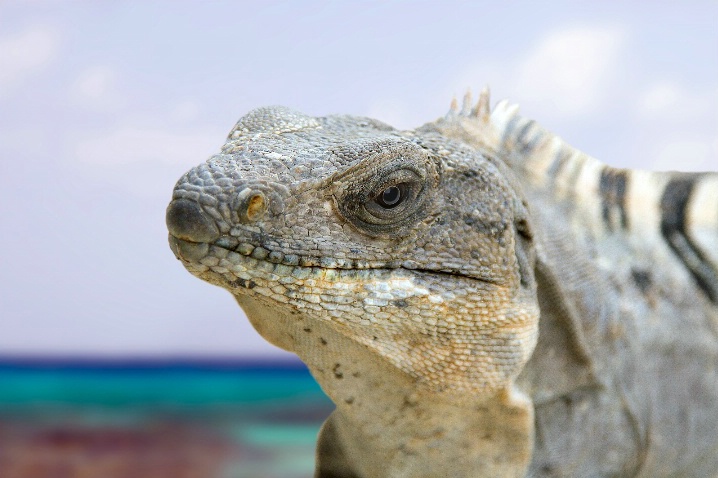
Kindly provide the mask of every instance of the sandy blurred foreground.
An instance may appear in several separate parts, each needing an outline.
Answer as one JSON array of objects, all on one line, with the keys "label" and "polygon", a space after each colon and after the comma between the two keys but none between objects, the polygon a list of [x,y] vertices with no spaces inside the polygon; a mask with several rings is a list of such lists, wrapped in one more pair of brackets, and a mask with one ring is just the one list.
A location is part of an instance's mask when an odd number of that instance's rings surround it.
[{"label": "sandy blurred foreground", "polygon": [[306,371],[298,367],[257,369],[176,367],[56,368],[0,365],[0,477],[5,478],[297,478],[312,476],[314,447],[319,426],[333,408]]}]

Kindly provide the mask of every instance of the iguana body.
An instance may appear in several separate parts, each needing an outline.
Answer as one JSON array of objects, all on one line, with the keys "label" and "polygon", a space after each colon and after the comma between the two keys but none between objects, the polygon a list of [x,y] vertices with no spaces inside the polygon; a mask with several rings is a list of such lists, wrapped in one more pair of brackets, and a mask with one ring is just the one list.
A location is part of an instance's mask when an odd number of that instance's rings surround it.
[{"label": "iguana body", "polygon": [[255,109],[236,124],[221,152],[180,178],[167,213],[171,249],[193,275],[231,291],[257,330],[271,343],[298,354],[337,407],[319,435],[317,477],[642,476],[718,476],[718,174],[647,173],[613,169],[571,148],[502,102],[490,115],[486,92],[472,110],[468,98],[462,110],[413,131],[399,131],[372,119],[343,116],[313,118],[282,108]]}]

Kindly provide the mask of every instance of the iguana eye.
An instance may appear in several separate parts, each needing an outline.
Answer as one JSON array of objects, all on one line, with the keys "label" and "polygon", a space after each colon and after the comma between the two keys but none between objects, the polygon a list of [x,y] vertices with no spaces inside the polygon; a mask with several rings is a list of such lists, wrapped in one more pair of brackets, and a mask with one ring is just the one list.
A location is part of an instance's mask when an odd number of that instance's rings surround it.
[{"label": "iguana eye", "polygon": [[421,193],[423,189],[423,181],[415,172],[408,170],[399,170],[392,173],[390,178],[382,178],[381,183],[368,195],[369,199],[355,212],[361,220],[374,224],[395,224],[403,219],[412,212],[421,200]]},{"label": "iguana eye", "polygon": [[396,185],[388,187],[380,194],[373,199],[377,204],[386,209],[391,209],[399,205],[404,199],[406,195],[406,183],[401,183]]}]

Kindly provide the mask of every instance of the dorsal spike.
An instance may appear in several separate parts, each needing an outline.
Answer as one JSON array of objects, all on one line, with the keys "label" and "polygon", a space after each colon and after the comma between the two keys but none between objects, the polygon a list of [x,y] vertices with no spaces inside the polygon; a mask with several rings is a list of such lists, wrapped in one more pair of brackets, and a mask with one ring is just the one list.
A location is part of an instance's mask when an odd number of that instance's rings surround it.
[{"label": "dorsal spike", "polygon": [[446,118],[455,117],[458,111],[458,102],[456,98],[455,96],[450,103],[450,108],[446,115]]},{"label": "dorsal spike", "polygon": [[472,94],[470,89],[468,89],[463,98],[461,112],[459,113],[463,116],[470,116],[471,112]]},{"label": "dorsal spike", "polygon": [[482,90],[479,96],[478,102],[471,112],[472,115],[478,118],[481,123],[486,124],[490,121],[490,90],[487,84]]}]

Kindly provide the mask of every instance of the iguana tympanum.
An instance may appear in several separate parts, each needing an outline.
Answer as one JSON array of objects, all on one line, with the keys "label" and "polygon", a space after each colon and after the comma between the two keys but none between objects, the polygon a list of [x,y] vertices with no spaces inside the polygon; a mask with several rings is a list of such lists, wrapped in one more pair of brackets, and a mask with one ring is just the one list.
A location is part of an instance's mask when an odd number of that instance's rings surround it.
[{"label": "iguana tympanum", "polygon": [[564,143],[503,101],[491,113],[486,90],[473,108],[469,97],[446,116],[412,131],[399,131],[377,120],[350,116],[311,117],[282,107],[258,108],[237,121],[220,153],[183,175],[177,184],[166,214],[172,252],[193,275],[231,291],[255,328],[270,342],[299,356],[337,407],[319,432],[316,477],[511,477],[718,476],[718,174],[655,173],[609,167]]}]

